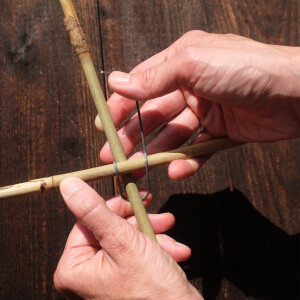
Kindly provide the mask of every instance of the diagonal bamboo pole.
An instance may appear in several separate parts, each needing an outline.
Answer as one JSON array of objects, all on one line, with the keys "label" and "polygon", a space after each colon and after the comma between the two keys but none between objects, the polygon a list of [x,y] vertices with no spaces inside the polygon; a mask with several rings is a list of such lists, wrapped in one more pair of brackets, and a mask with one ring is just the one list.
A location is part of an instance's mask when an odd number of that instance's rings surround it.
[{"label": "diagonal bamboo pole", "polygon": [[[75,10],[71,0],[60,0],[61,5],[65,16],[64,22],[70,38],[71,42],[79,57],[93,98],[105,132],[106,136],[111,148],[114,158],[117,163],[127,160],[126,156],[122,147],[110,114],[97,76],[90,54],[89,47],[82,30]],[[126,191],[141,231],[153,239],[153,240],[157,240],[154,233],[137,187],[133,180],[132,176],[129,174],[125,174],[122,178]]]},{"label": "diagonal bamboo pole", "polygon": [[[22,183],[15,184],[10,186],[0,187],[0,199],[21,195],[46,191],[58,188],[63,179],[70,177],[78,177],[85,181],[95,180],[101,178],[115,175],[115,169],[113,164],[102,166],[70,173],[41,178]],[[187,159],[210,154],[222,150],[241,145],[243,143],[236,142],[226,138],[221,138],[198,144],[180,148],[165,152],[154,154],[148,156],[148,166],[151,167],[157,166],[169,163],[174,160],[181,159]],[[145,168],[145,161],[143,157],[135,159],[129,160],[117,163],[118,170],[121,175]]]}]

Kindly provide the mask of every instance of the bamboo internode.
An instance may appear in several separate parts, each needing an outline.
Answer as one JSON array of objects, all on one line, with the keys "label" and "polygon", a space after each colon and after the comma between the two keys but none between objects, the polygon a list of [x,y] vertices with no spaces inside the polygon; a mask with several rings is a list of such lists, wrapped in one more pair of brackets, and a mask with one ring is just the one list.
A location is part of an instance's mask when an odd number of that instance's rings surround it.
[{"label": "bamboo internode", "polygon": [[[72,45],[76,51],[80,59],[89,87],[104,129],[104,131],[116,162],[126,161],[127,159],[123,149],[106,103],[104,95],[100,85],[90,53],[88,43],[81,28],[78,18],[71,0],[60,0],[60,2],[64,12],[65,18],[64,22]],[[125,189],[132,206],[135,215],[141,231],[146,234],[154,240],[156,240],[152,227],[137,187],[131,175],[132,174],[125,174],[122,178]]]},{"label": "bamboo internode", "polygon": [[[37,179],[26,182],[4,187],[0,187],[0,199],[21,195],[33,193],[42,192],[53,189],[58,188],[63,179],[70,177],[78,177],[85,181],[89,181],[96,180],[101,178],[115,175],[115,169],[113,164],[111,164],[84,170]],[[148,163],[149,167],[153,167],[169,163],[172,161],[179,159],[187,159],[210,154],[222,150],[241,145],[241,143],[233,141],[227,138],[221,138],[202,143],[180,148],[166,152],[159,153],[148,156]],[[117,163],[118,170],[120,174],[124,174],[139,170],[144,169],[145,165],[144,157],[130,160]]]}]

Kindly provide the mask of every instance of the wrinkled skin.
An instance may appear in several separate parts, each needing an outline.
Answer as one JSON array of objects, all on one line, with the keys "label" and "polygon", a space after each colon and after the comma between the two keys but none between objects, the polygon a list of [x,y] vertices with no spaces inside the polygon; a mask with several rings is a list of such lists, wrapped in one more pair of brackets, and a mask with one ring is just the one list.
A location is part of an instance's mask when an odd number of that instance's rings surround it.
[{"label": "wrinkled skin", "polygon": [[[135,102],[131,100],[147,100],[142,109],[142,114],[144,131],[148,134],[161,125],[166,124],[148,145],[147,152],[150,154],[175,148],[181,145],[187,140],[202,126],[204,130],[192,143],[198,143],[217,137],[228,136],[234,140],[246,142],[269,142],[298,137],[300,121],[300,89],[299,85],[300,75],[300,59],[299,48],[263,44],[244,37],[228,34],[210,34],[200,31],[190,31],[165,50],[155,55],[139,65],[129,74],[114,71],[109,78],[109,84],[115,92],[107,102],[115,124],[119,125],[135,107]],[[169,176],[175,180],[193,175],[209,157],[203,157],[186,161],[173,161],[169,167]],[[136,115],[118,131],[123,146],[127,155],[140,140],[140,131]],[[104,163],[112,163],[112,156],[107,143],[99,154]],[[103,130],[98,116],[96,120],[96,127]],[[134,157],[142,155],[139,151]]]},{"label": "wrinkled skin", "polygon": [[[190,255],[190,250],[187,246],[177,243],[171,238],[161,233],[174,225],[174,217],[169,213],[149,216],[154,230],[157,235],[158,244],[140,232],[130,204],[119,196],[105,202],[92,188],[78,178],[69,178],[61,183],[61,192],[66,203],[78,220],[70,234],[63,254],[61,258],[54,276],[54,282],[57,289],[71,299],[203,299],[188,281],[184,273],[175,261],[186,260]],[[150,203],[151,197],[145,200],[146,206]]]},{"label": "wrinkled skin", "polygon": [[[147,135],[164,124],[160,131],[146,147],[149,154],[175,148],[184,143],[202,127],[205,128],[192,143],[198,143],[218,137],[227,136],[238,141],[253,142],[268,142],[298,137],[300,113],[299,101],[300,95],[299,49],[295,48],[262,44],[240,36],[208,34],[200,31],[193,31],[186,34],[167,49],[140,64],[129,74],[114,72],[109,76],[109,84],[115,92],[107,102],[114,122],[118,127],[135,107],[135,102],[131,100],[149,100],[142,106],[142,114],[144,130]],[[150,215],[151,222],[158,239],[158,244],[139,232],[130,205],[119,197],[105,201],[90,187],[78,179],[68,178],[61,185],[61,191],[66,203],[78,220],[69,236],[65,249],[54,276],[55,287],[70,298],[81,299],[203,299],[187,280],[184,273],[175,262],[187,259],[190,255],[189,248],[162,234],[174,224],[174,217],[170,214]],[[193,175],[203,164],[208,157],[201,157],[184,161],[178,160],[171,163],[169,167],[170,178],[177,179]],[[123,146],[127,155],[140,140],[140,132],[137,117],[133,116],[118,132]],[[101,159],[106,163],[112,162],[112,156],[108,145],[105,145],[100,154]],[[96,118],[96,126],[102,131],[100,119]],[[136,152],[133,157],[140,156],[142,152]],[[146,205],[151,201],[147,198]]]}]

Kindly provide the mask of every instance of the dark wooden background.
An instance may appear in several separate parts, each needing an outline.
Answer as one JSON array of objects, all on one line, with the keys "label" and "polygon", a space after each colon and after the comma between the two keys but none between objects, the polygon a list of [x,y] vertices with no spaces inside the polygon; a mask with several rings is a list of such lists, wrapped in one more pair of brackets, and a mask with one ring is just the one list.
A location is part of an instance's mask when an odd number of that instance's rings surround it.
[{"label": "dark wooden background", "polygon": [[[177,224],[170,234],[191,246],[193,251],[192,259],[182,265],[189,278],[206,299],[298,299],[299,293],[299,139],[271,144],[254,144],[218,153],[193,178],[176,182],[169,181],[165,167],[154,170],[151,177],[154,200],[149,211],[171,211],[177,216]],[[77,57],[71,47],[63,25],[63,14],[58,0],[0,0],[0,186],[7,185],[32,179],[100,165],[98,154],[105,137],[94,129],[95,109]],[[142,0],[73,0],[91,45],[93,58],[99,74],[101,69],[128,71],[138,63],[166,47],[190,29],[199,29],[211,32],[240,34],[263,42],[298,46],[300,41],[300,4],[298,0]],[[22,196],[0,201],[0,299],[64,299],[54,289],[52,277],[74,220],[57,191],[38,195]],[[113,179],[105,179],[91,185],[106,199],[114,194]],[[102,76],[103,88],[106,82]]]}]

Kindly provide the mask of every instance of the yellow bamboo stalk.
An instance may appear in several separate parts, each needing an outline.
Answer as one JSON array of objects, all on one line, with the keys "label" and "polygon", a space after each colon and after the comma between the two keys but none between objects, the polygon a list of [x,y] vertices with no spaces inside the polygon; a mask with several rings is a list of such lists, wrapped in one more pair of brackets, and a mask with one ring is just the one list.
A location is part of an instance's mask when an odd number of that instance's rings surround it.
[{"label": "yellow bamboo stalk", "polygon": [[[127,159],[118,136],[108,108],[90,55],[88,43],[84,35],[81,27],[78,18],[71,0],[59,0],[63,9],[65,17],[64,22],[70,38],[71,42],[79,57],[93,98],[105,132],[106,136],[111,148],[116,163],[124,161]],[[126,174],[122,178],[127,195],[131,203],[135,215],[141,231],[156,241],[156,238],[141,198],[139,191],[130,174]]]},{"label": "yellow bamboo stalk", "polygon": [[[53,189],[58,188],[63,179],[70,177],[78,177],[85,181],[89,181],[96,180],[101,178],[115,175],[115,169],[113,164],[107,165],[60,175],[56,175],[44,178],[35,179],[30,181],[3,187],[0,187],[0,199],[26,194],[42,192]],[[184,147],[169,151],[155,154],[148,156],[148,163],[149,167],[153,167],[169,163],[172,161],[179,159],[187,159],[210,154],[222,150],[241,145],[243,143],[236,142],[226,138],[221,138],[190,146]],[[117,163],[118,170],[120,174],[124,174],[143,169],[145,168],[145,162],[144,157],[130,160]]]}]

